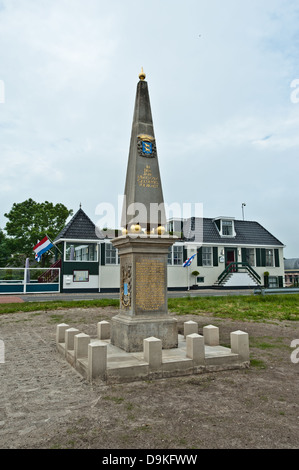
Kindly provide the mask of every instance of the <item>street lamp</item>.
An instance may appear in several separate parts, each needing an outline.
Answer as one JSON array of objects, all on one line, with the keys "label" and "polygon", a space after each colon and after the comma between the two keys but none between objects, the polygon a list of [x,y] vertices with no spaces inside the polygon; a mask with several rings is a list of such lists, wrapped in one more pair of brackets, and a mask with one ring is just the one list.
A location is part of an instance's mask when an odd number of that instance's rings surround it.
[{"label": "street lamp", "polygon": [[242,203],[242,208],[243,222],[244,220],[244,208],[246,205],[246,203]]}]

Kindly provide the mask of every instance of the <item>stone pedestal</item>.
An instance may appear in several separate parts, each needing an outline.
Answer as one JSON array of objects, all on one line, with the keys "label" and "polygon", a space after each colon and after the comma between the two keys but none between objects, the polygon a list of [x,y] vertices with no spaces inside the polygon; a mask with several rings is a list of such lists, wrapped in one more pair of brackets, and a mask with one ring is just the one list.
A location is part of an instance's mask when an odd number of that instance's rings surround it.
[{"label": "stone pedestal", "polygon": [[118,315],[112,318],[111,329],[111,343],[127,352],[138,352],[143,351],[143,340],[150,337],[161,339],[163,349],[170,349],[178,346],[177,320],[168,316],[167,299],[167,267],[168,249],[175,242],[175,238],[166,236],[126,235],[112,240],[112,244],[119,250],[120,262],[120,311]]}]

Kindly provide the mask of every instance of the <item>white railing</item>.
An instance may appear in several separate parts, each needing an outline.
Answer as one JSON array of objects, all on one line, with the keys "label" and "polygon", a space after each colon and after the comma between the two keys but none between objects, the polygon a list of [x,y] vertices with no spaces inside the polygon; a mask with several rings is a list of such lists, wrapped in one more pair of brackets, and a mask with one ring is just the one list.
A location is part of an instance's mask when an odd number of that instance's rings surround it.
[{"label": "white railing", "polygon": [[48,268],[5,268],[0,268],[0,294],[16,293],[20,293],[24,294],[29,293],[49,293],[60,292],[60,268],[51,268],[51,277],[47,279],[46,283],[41,276],[50,269]]}]

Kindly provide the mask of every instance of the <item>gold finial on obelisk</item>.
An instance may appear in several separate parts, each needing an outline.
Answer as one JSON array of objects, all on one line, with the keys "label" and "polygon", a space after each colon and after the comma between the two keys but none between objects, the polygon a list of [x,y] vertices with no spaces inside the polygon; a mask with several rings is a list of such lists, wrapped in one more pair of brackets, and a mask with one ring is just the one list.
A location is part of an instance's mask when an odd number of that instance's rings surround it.
[{"label": "gold finial on obelisk", "polygon": [[139,75],[139,79],[143,81],[144,79],[145,81],[146,75],[143,70],[143,66],[141,69],[141,73]]}]

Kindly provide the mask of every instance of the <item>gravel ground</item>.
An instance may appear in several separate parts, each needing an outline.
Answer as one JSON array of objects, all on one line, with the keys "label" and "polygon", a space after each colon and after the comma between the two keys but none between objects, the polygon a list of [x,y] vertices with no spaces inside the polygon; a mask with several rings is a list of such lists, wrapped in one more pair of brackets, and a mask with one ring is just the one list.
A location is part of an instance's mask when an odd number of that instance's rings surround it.
[{"label": "gravel ground", "polygon": [[249,333],[250,341],[251,365],[250,369],[216,372],[152,381],[107,385],[103,383],[89,384],[56,351],[55,340],[56,324],[64,322],[90,335],[96,335],[96,325],[98,321],[111,319],[118,311],[110,308],[60,310],[48,312],[19,313],[0,316],[0,337],[5,347],[5,362],[0,365],[0,449],[214,449],[298,449],[299,425],[299,363],[291,362],[291,341],[299,337],[299,322],[270,322],[266,323],[236,322],[206,315],[177,317],[182,332],[183,321],[196,320],[201,328],[208,324],[220,326],[220,344],[229,345],[229,332],[240,329]]}]

